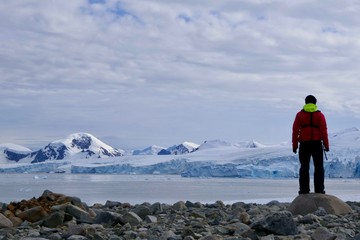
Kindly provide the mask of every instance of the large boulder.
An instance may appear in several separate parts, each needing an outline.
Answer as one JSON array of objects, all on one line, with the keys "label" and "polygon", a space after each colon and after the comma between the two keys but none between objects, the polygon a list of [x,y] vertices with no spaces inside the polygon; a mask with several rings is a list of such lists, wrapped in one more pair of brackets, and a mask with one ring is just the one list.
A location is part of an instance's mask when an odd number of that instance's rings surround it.
[{"label": "large boulder", "polygon": [[7,218],[2,214],[0,212],[0,228],[8,228],[13,227],[13,223]]},{"label": "large boulder", "polygon": [[301,194],[294,199],[290,205],[288,209],[293,215],[305,215],[310,213],[314,213],[316,211],[320,208],[323,208],[327,214],[343,215],[344,214],[351,213],[352,211],[351,207],[347,204],[338,198],[334,196],[326,194],[314,193],[310,193],[308,194]]},{"label": "large boulder", "polygon": [[285,235],[294,235],[298,233],[297,227],[293,219],[293,217],[291,213],[287,211],[280,211],[282,212],[277,212],[269,215],[264,218],[259,220],[259,221],[253,223],[251,227],[257,232],[260,234],[267,234],[272,233],[270,234]]},{"label": "large boulder", "polygon": [[37,206],[32,208],[31,208],[18,213],[17,216],[23,220],[26,220],[32,223],[36,222],[44,218],[44,217],[48,216],[48,214],[42,206]]}]

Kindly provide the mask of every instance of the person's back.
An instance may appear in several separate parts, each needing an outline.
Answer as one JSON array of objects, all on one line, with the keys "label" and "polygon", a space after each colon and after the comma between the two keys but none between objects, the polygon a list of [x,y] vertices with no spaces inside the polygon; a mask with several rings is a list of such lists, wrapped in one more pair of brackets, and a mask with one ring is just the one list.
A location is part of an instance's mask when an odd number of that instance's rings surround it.
[{"label": "person's back", "polygon": [[300,187],[299,194],[310,193],[310,177],[309,173],[311,156],[313,158],[314,166],[314,178],[315,192],[320,193],[325,193],[324,188],[324,179],[323,156],[323,146],[325,151],[329,151],[329,145],[326,120],[324,115],[318,110],[316,104],[317,100],[314,96],[310,95],[305,98],[305,104],[302,110],[297,113],[293,125],[292,141],[293,145],[293,152],[296,153],[299,145],[299,158],[301,166],[299,173],[299,181]]}]

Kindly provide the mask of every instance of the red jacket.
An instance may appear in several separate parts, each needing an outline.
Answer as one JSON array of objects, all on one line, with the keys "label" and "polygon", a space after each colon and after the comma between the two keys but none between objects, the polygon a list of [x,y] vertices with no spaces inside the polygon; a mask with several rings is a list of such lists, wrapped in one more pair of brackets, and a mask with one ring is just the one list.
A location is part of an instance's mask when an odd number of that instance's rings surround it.
[{"label": "red jacket", "polygon": [[299,142],[304,141],[318,140],[322,140],[326,150],[329,150],[329,142],[328,137],[326,120],[324,115],[319,111],[317,111],[316,105],[312,104],[309,109],[309,104],[304,106],[304,109],[298,112],[295,119],[293,124],[292,137],[293,150],[297,150]]}]

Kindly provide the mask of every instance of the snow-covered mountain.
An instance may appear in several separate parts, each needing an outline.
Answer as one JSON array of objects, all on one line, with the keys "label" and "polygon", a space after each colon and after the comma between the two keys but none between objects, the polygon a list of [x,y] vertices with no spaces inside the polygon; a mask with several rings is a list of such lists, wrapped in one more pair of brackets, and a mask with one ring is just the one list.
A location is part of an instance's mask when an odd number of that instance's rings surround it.
[{"label": "snow-covered mountain", "polygon": [[199,145],[195,143],[189,142],[184,142],[184,143],[177,145],[172,146],[166,149],[162,149],[162,150],[158,152],[158,155],[178,155],[190,153],[195,151],[198,149]]},{"label": "snow-covered mountain", "polygon": [[0,144],[0,163],[5,163],[9,161],[9,159],[16,162],[25,157],[30,153],[33,151],[31,149],[22,146],[10,143],[5,143],[7,144]]},{"label": "snow-covered mountain", "polygon": [[96,158],[111,157],[122,156],[121,151],[117,150],[106,144],[101,141],[92,135],[88,133],[76,133],[68,136],[64,139],[53,141],[43,148],[37,151],[28,152],[10,151],[4,151],[4,154],[8,160],[34,163],[43,162],[49,160],[60,160],[73,157],[82,159],[83,158],[98,157]]},{"label": "snow-covered mountain", "polygon": [[157,155],[160,151],[165,149],[166,148],[155,145],[153,145],[149,147],[141,150],[134,150],[132,153],[132,155]]},{"label": "snow-covered mountain", "polygon": [[[194,144],[182,144],[166,149],[172,154],[168,155],[134,155],[122,156],[118,153],[107,155],[112,150],[100,144],[96,144],[87,137],[79,137],[88,135],[76,134],[75,137],[69,137],[65,140],[53,142],[46,147],[32,154],[28,162],[22,159],[17,162],[0,162],[0,172],[47,172],[64,171],[68,173],[135,174],[176,174],[186,177],[237,177],[260,178],[297,178],[299,169],[298,155],[292,153],[291,142],[283,143],[276,145],[265,145],[252,141],[234,144],[219,140],[209,140],[200,145]],[[360,131],[356,128],[352,128],[329,134],[330,146],[330,152],[326,153],[328,159],[324,161],[326,177],[337,178],[360,178]],[[64,156],[64,161],[34,161],[36,155],[43,156],[51,156],[51,160],[58,159]],[[97,157],[106,156],[116,156],[102,159],[99,161]]]},{"label": "snow-covered mountain", "polygon": [[241,142],[243,143],[239,143],[236,145],[240,147],[251,148],[256,148],[265,147],[266,145],[260,143],[254,140],[250,140],[252,141]]},{"label": "snow-covered mountain", "polygon": [[330,134],[329,138],[332,140],[331,143],[334,147],[345,148],[359,148],[360,146],[360,131],[357,127],[354,127],[346,129]]},{"label": "snow-covered mountain", "polygon": [[208,140],[201,144],[198,148],[198,150],[202,150],[214,148],[224,147],[234,146],[233,144],[228,142],[217,139],[215,140]]}]

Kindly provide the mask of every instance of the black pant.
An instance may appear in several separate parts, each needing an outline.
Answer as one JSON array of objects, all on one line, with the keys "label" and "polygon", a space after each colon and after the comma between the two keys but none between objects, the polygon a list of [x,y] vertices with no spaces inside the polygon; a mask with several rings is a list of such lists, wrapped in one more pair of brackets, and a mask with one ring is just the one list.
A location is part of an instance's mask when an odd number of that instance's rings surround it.
[{"label": "black pant", "polygon": [[306,193],[310,192],[310,172],[309,174],[310,166],[310,160],[312,156],[314,167],[314,185],[316,193],[324,193],[324,178],[323,155],[323,147],[321,141],[306,141],[300,143],[299,152],[299,158],[301,166],[300,165],[299,178],[300,189],[299,193]]}]

